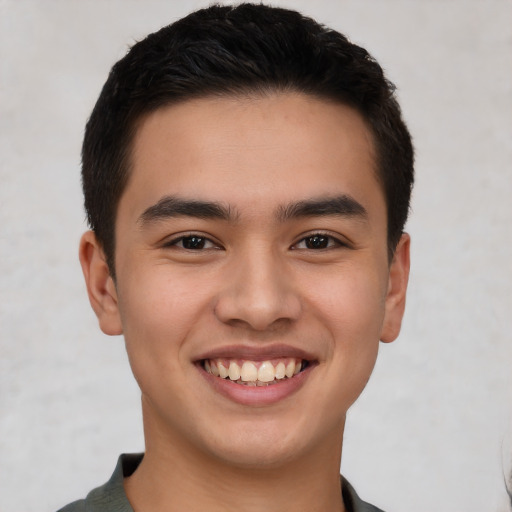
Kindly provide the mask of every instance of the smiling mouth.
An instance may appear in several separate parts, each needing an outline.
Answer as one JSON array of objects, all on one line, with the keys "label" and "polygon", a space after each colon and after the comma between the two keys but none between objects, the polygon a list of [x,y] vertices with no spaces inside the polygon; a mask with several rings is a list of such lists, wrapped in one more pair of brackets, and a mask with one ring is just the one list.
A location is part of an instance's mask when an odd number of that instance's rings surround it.
[{"label": "smiling mouth", "polygon": [[216,377],[230,381],[243,386],[256,386],[260,387],[265,386],[274,385],[291,379],[311,366],[311,362],[304,359],[290,358],[282,358],[260,361],[218,358],[212,359],[205,359],[201,361],[202,368],[208,373]]}]

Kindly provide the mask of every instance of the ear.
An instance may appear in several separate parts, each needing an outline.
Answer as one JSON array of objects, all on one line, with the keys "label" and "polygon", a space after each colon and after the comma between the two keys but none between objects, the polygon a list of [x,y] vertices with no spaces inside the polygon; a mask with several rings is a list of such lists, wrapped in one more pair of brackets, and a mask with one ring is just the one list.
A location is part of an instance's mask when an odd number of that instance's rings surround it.
[{"label": "ear", "polygon": [[385,301],[385,315],[381,335],[381,341],[388,343],[393,341],[398,337],[404,312],[410,265],[410,235],[404,233],[398,243],[390,266],[388,282],[388,289]]},{"label": "ear", "polygon": [[87,288],[90,303],[98,319],[100,328],[105,334],[112,335],[117,335],[122,334],[122,328],[115,285],[110,273],[103,250],[93,231],[88,231],[81,236],[79,251],[79,257]]}]

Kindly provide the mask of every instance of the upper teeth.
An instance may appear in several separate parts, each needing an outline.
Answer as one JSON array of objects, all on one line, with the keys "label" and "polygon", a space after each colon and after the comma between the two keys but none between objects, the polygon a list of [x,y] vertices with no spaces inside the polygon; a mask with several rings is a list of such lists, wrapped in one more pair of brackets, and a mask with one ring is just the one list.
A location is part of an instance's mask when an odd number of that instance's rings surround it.
[{"label": "upper teeth", "polygon": [[261,362],[245,360],[243,362],[234,360],[218,359],[204,360],[204,367],[206,371],[216,376],[223,378],[228,378],[233,381],[237,381],[240,383],[269,383],[273,381],[291,377],[300,372],[302,365],[302,360],[298,359],[284,359],[271,361],[269,360]]}]

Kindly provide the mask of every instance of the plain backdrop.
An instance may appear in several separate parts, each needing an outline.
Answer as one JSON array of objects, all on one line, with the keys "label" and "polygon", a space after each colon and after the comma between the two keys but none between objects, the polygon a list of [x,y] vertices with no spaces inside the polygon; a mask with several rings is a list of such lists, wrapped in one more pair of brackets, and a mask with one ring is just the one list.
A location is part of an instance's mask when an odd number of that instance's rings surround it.
[{"label": "plain backdrop", "polygon": [[[417,180],[408,230],[413,239],[410,291],[403,331],[397,342],[384,346],[369,386],[349,414],[341,469],[363,498],[391,512],[501,512],[507,509],[502,467],[509,467],[511,453],[502,445],[512,434],[512,2],[505,0],[400,1],[390,0],[282,0],[273,3],[297,8],[348,35],[353,41],[366,47],[380,62],[394,82],[417,148]],[[202,1],[82,0],[0,0],[0,512],[50,512],[108,480],[119,453],[143,450],[139,395],[128,366],[122,339],[102,336],[88,303],[77,257],[78,240],[85,227],[80,186],[80,148],[84,125],[112,64],[124,55],[130,44],[207,2]]]}]

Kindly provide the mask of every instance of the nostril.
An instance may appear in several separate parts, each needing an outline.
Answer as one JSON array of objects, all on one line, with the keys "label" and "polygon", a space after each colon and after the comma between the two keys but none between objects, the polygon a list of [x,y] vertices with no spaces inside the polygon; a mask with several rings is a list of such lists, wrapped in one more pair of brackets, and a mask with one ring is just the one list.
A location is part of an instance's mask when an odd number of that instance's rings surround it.
[{"label": "nostril", "polygon": [[276,269],[270,270],[266,273],[251,271],[246,265],[243,270],[236,271],[234,275],[227,277],[226,286],[219,294],[214,305],[214,313],[221,322],[236,327],[249,327],[255,331],[260,331],[274,330],[298,319],[301,311],[301,302],[297,294],[289,288],[289,280],[284,280],[282,275],[275,275]]}]

